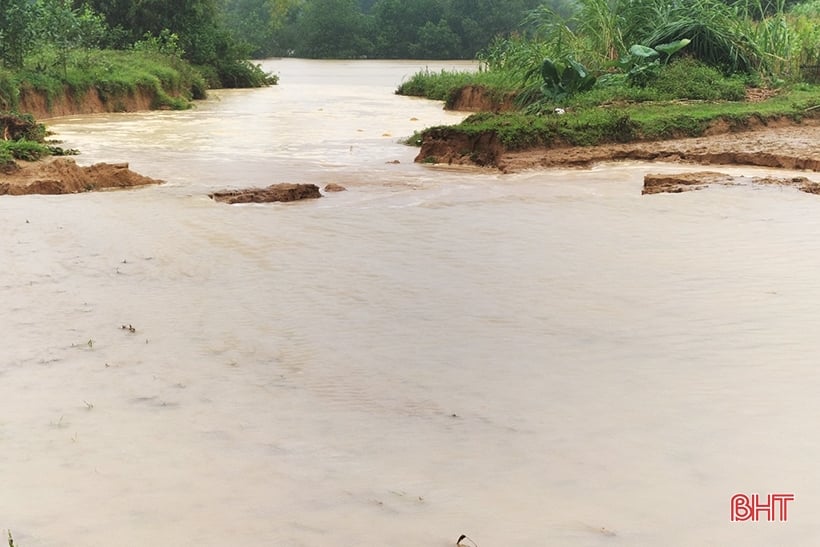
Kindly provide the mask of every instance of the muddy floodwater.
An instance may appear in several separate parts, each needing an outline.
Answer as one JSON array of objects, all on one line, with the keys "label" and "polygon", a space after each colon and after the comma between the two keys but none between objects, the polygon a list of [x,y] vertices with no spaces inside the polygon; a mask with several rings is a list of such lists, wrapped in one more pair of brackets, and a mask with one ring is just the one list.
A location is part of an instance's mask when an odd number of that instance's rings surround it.
[{"label": "muddy floodwater", "polygon": [[[609,164],[581,170],[529,171],[513,175],[473,169],[433,168],[412,163],[416,150],[396,142],[426,126],[457,122],[466,114],[443,112],[441,103],[395,96],[395,86],[418,69],[451,68],[455,63],[285,60],[263,63],[282,78],[279,86],[256,90],[217,91],[191,111],[78,116],[51,120],[49,126],[65,147],[81,149],[80,163],[128,161],[139,173],[168,181],[165,185],[128,191],[0,198],[0,531],[10,529],[19,547],[104,546],[347,546],[448,547],[464,533],[481,547],[584,546],[819,545],[820,541],[820,431],[820,198],[790,188],[732,187],[669,195],[641,196],[643,174],[678,170],[677,165]],[[208,192],[279,182],[340,183],[349,189],[307,203],[231,206],[211,202]],[[730,499],[736,493],[792,493],[786,522],[730,522]],[[775,171],[733,167],[723,172],[753,175]]]}]

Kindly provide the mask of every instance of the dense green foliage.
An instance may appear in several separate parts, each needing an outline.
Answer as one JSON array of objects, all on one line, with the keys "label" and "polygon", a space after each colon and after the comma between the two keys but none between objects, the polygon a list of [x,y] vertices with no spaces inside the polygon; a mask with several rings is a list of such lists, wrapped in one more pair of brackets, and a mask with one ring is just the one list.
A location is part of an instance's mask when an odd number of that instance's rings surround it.
[{"label": "dense green foliage", "polygon": [[[574,9],[561,15],[545,6],[531,12],[525,20],[526,34],[495,40],[479,54],[480,70],[476,73],[419,73],[401,86],[397,92],[441,98],[456,96],[459,86],[481,85],[490,97],[515,95],[516,112],[472,115],[457,127],[429,129],[428,136],[493,134],[508,148],[563,144],[582,145],[699,135],[717,121],[734,129],[780,117],[799,119],[814,115],[820,102],[820,88],[809,84],[820,79],[820,0],[801,2],[741,0],[577,0]],[[778,88],[775,96],[761,103],[746,102],[747,87]]]},{"label": "dense green foliage", "polygon": [[[590,102],[590,96],[602,102],[686,99],[711,100],[741,100],[744,84],[780,85],[787,82],[820,80],[820,0],[796,4],[789,11],[784,0],[767,2],[706,0],[577,0],[574,11],[562,16],[554,10],[542,7],[529,13],[525,21],[529,33],[508,38],[497,38],[479,54],[482,69],[473,82],[461,75],[462,84],[479,83],[495,94],[508,93],[511,87],[517,91],[518,103],[531,111],[543,112],[575,101],[574,94],[583,95],[576,100]],[[410,80],[432,90],[456,81],[449,75],[439,75],[440,82],[426,74]],[[574,77],[583,74],[597,78],[596,86],[583,85],[584,89],[572,89]],[[504,81],[503,90],[495,90],[493,82]],[[445,96],[454,93],[454,89],[447,89]],[[571,71],[563,72],[563,67],[574,67]]]},{"label": "dense green foliage", "polygon": [[220,12],[223,6],[218,0],[178,0],[170,3],[165,0],[143,0],[136,2],[129,0],[74,0],[75,7],[89,6],[102,16],[110,32],[106,33],[106,46],[120,49],[127,48],[142,40],[156,38],[174,41],[174,45],[184,59],[199,67],[203,67],[211,85],[226,87],[252,87],[266,84],[265,76],[258,67],[246,61],[249,51],[241,41],[234,38],[230,31],[221,24]]},{"label": "dense green foliage", "polygon": [[4,68],[15,70],[34,68],[40,71],[61,71],[66,78],[70,60],[79,52],[87,52],[103,48],[123,50],[142,47],[178,57],[200,68],[211,86],[255,86],[270,83],[260,69],[246,61],[248,51],[220,22],[221,0],[183,0],[172,2],[161,0],[144,0],[137,2],[122,0],[0,0],[0,62]]},{"label": "dense green foliage", "polygon": [[[739,20],[760,21],[783,14],[795,4],[804,4],[795,0],[411,0],[211,0],[217,2],[218,20],[237,37],[244,41],[254,56],[289,55],[300,57],[470,59],[497,37],[550,35],[548,39],[561,42],[561,33],[568,39],[563,44],[572,48],[575,36],[584,35],[591,49],[603,59],[613,60],[617,53],[635,42],[651,46],[675,40],[669,37],[682,29],[692,34],[692,49],[703,55],[724,55],[724,59],[742,66],[759,62],[758,52],[751,48],[747,29],[734,23]],[[562,58],[566,51],[557,51],[552,56]]]},{"label": "dense green foliage", "polygon": [[223,0],[222,18],[227,27],[243,37],[257,56],[282,55],[329,58],[420,58],[435,59],[472,58],[496,35],[507,36],[520,30],[520,23],[528,11],[542,4],[541,0],[238,0]]}]

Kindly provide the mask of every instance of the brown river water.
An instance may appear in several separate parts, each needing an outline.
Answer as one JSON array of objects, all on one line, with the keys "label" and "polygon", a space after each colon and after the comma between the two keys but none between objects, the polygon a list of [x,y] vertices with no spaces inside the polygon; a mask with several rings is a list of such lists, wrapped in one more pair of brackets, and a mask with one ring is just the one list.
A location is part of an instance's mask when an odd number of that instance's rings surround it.
[{"label": "brown river water", "polygon": [[[0,197],[0,530],[11,529],[18,546],[453,546],[462,532],[480,546],[820,545],[820,430],[811,424],[820,412],[820,198],[787,188],[716,188],[683,194],[640,196],[643,173],[680,170],[675,165],[610,164],[582,170],[531,171],[512,175],[414,165],[415,149],[396,143],[417,128],[458,121],[464,114],[443,112],[441,103],[395,96],[395,85],[420,68],[450,68],[457,63],[267,60],[264,67],[281,75],[281,85],[261,90],[218,91],[191,111],[79,116],[49,120],[56,139],[83,152],[78,162],[128,161],[137,172],[169,181],[161,187],[80,195]],[[295,204],[228,206],[210,201],[209,190],[287,182],[343,183],[349,191]],[[730,498],[737,493],[794,493],[786,522],[730,522]],[[772,171],[728,167],[725,172],[756,174]]]}]

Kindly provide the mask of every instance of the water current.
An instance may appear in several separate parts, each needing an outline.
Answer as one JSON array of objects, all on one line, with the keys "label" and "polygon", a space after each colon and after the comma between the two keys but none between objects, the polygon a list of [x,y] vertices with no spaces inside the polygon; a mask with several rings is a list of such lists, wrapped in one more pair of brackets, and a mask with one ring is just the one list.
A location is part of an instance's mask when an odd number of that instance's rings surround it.
[{"label": "water current", "polygon": [[[128,161],[134,170],[168,183],[138,190],[73,195],[0,197],[0,529],[11,529],[18,546],[368,546],[445,547],[465,533],[481,547],[544,546],[820,545],[820,436],[812,421],[820,412],[820,198],[786,188],[719,187],[685,194],[640,196],[643,173],[680,170],[681,166],[634,163],[503,175],[490,170],[437,168],[412,163],[416,149],[397,143],[418,128],[461,120],[439,103],[393,95],[396,85],[419,69],[452,68],[456,63],[266,60],[264,67],[281,75],[281,85],[259,90],[216,91],[193,110],[76,116],[48,121],[63,146],[81,149],[77,162]],[[348,191],[294,204],[231,206],[211,202],[208,191],[279,182],[341,183]],[[795,493],[786,522],[730,522],[730,497],[736,493]],[[760,169],[727,168],[727,173],[760,174]]]}]

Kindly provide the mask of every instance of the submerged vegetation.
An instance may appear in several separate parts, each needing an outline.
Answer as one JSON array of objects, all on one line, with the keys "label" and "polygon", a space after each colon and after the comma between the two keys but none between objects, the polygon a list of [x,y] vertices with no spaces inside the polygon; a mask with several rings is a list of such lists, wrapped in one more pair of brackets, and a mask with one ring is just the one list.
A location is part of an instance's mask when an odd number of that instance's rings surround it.
[{"label": "submerged vegetation", "polygon": [[820,97],[820,0],[794,3],[783,0],[693,0],[577,0],[574,12],[565,17],[544,6],[528,14],[521,35],[497,39],[480,53],[478,72],[420,72],[401,85],[397,93],[452,100],[464,85],[481,86],[489,97],[514,96],[512,112],[476,114],[454,128],[432,128],[425,133],[434,135],[492,133],[508,148],[563,144],[582,145],[699,135],[718,122],[733,130],[785,117],[798,121],[817,114]]}]

